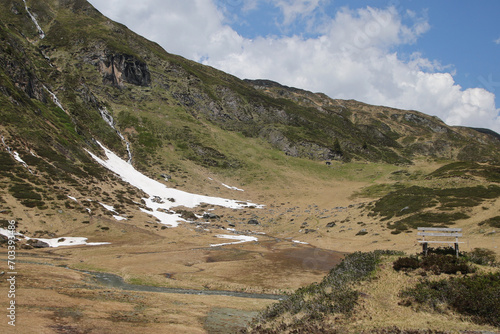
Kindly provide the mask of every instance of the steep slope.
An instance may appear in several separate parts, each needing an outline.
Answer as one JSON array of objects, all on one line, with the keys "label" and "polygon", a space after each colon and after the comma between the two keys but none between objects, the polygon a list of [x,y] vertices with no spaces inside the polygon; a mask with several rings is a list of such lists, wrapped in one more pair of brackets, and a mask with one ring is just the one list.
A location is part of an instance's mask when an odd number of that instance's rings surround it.
[{"label": "steep slope", "polygon": [[[289,88],[266,81],[243,81],[219,71],[167,53],[158,46],[132,33],[126,28],[103,17],[85,1],[67,1],[29,2],[31,10],[38,19],[37,24],[43,28],[44,38],[20,1],[2,1],[3,17],[4,46],[10,48],[2,50],[5,80],[24,92],[23,103],[29,110],[41,108],[34,102],[50,105],[56,95],[67,115],[67,128],[74,128],[77,135],[76,140],[98,139],[125,156],[125,147],[118,134],[99,117],[104,112],[114,117],[116,126],[131,144],[135,156],[134,163],[145,172],[156,154],[161,155],[167,143],[174,146],[176,153],[201,165],[226,168],[238,168],[244,163],[232,157],[231,148],[221,146],[208,129],[213,125],[251,137],[263,138],[288,155],[323,160],[363,160],[396,163],[409,163],[418,156],[466,160],[485,161],[498,159],[500,141],[488,134],[468,129],[448,127],[439,120],[417,112],[370,106],[354,101],[334,100],[322,95]],[[11,89],[3,96],[19,94]]]}]

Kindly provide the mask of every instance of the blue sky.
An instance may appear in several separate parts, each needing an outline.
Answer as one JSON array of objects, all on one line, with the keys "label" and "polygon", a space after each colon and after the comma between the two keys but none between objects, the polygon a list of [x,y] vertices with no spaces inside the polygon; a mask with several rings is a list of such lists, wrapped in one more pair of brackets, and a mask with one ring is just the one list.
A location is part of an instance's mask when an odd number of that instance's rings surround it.
[{"label": "blue sky", "polygon": [[168,51],[217,68],[242,78],[262,78],[274,80],[287,85],[325,93],[333,98],[354,99],[373,104],[421,111],[439,117],[448,124],[490,128],[500,133],[500,119],[496,96],[500,91],[500,1],[494,0],[468,1],[456,0],[184,0],[89,0],[92,4],[104,14],[163,46]]}]

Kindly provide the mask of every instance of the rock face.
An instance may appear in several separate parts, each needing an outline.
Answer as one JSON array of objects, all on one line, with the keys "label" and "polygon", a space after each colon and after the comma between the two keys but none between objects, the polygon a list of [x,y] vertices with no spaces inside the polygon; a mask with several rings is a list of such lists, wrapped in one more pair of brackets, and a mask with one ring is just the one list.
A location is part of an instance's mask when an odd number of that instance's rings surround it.
[{"label": "rock face", "polygon": [[103,75],[103,83],[113,85],[119,87],[123,87],[124,82],[140,86],[149,86],[151,83],[151,76],[147,64],[134,58],[133,56],[122,54],[111,54],[99,63],[100,71]]}]

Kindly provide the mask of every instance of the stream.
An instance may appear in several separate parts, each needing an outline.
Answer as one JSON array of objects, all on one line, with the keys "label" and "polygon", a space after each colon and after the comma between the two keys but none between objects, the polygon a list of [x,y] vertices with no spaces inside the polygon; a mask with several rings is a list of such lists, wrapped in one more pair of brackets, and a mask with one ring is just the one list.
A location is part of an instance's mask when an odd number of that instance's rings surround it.
[{"label": "stream", "polygon": [[[285,296],[284,295],[264,294],[249,293],[233,291],[215,290],[201,290],[177,288],[172,288],[142,285],[138,285],[126,283],[123,278],[115,274],[99,272],[80,271],[91,275],[97,283],[109,287],[130,291],[148,292],[169,293],[199,295],[217,295],[235,297],[259,299],[284,300]],[[76,269],[67,268],[74,271]]]},{"label": "stream", "polygon": [[[70,270],[87,274],[98,284],[111,288],[115,288],[128,291],[167,293],[181,294],[200,295],[218,295],[222,296],[246,298],[259,299],[282,300],[287,297],[284,295],[251,293],[232,291],[218,290],[202,290],[179,288],[172,288],[144,285],[138,285],[126,283],[122,277],[116,274],[101,272],[93,272],[84,270],[80,270],[64,266],[64,268]],[[25,263],[50,266],[57,266],[53,264],[33,261],[17,260],[17,263]]]}]

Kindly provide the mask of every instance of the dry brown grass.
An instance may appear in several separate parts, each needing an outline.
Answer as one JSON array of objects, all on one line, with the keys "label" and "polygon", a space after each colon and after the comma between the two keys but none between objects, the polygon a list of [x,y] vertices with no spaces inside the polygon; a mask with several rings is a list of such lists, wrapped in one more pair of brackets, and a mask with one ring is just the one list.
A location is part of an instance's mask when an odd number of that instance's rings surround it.
[{"label": "dry brown grass", "polygon": [[[353,333],[357,332],[366,331],[375,328],[383,328],[396,327],[400,329],[411,330],[426,329],[438,331],[449,331],[453,333],[457,333],[464,330],[496,332],[499,329],[489,326],[476,324],[470,321],[466,317],[456,314],[449,310],[444,313],[438,313],[428,310],[400,305],[401,298],[398,296],[399,292],[416,284],[421,277],[413,273],[409,274],[392,270],[392,262],[398,257],[392,257],[385,260],[381,266],[382,270],[378,270],[375,279],[362,283],[357,289],[363,293],[362,300],[354,313],[355,315],[350,321],[350,329]],[[445,275],[440,275],[434,279],[443,279]],[[434,277],[428,277],[430,280]]]},{"label": "dry brown grass", "polygon": [[[361,205],[373,199],[351,196],[366,186],[384,182],[394,182],[389,174],[401,167],[365,166],[359,164],[351,174],[341,170],[345,165],[335,166],[338,177],[319,176],[284,167],[272,178],[241,185],[239,177],[228,175],[216,176],[202,169],[196,171],[196,182],[211,177],[217,181],[204,183],[199,190],[190,182],[179,184],[179,188],[218,196],[242,199],[265,205],[263,209],[236,210],[217,208],[216,212],[222,218],[207,226],[209,231],[187,223],[175,228],[163,229],[145,214],[127,207],[128,214],[134,216],[127,221],[117,222],[97,206],[91,216],[80,209],[70,209],[38,211],[19,206],[9,194],[1,195],[11,211],[0,216],[3,220],[15,218],[20,222],[19,230],[50,230],[58,236],[85,236],[91,241],[108,241],[111,245],[95,247],[71,247],[22,251],[19,259],[69,266],[78,269],[116,273],[131,283],[171,287],[274,293],[294,290],[301,286],[320,281],[342,254],[328,251],[349,252],[388,249],[417,253],[420,249],[415,232],[392,235],[385,222],[369,216]],[[253,311],[263,308],[272,301],[209,296],[196,296],[126,292],[109,289],[96,288],[85,282],[83,274],[57,267],[23,264],[19,269],[19,329],[39,333],[108,333],[112,330],[124,332],[135,331],[190,333],[204,332],[204,318],[214,308],[230,308]],[[401,328],[409,328],[428,321],[440,324],[438,328],[455,328],[456,316],[418,313],[397,304],[397,289],[410,281],[398,281],[403,274],[382,271],[380,279],[363,285],[366,296],[353,324],[354,328],[361,330],[393,323]],[[462,250],[468,251],[478,247],[492,249],[499,255],[500,234],[476,224],[500,213],[500,199],[469,210],[470,219],[456,222],[456,226],[464,229]],[[220,227],[229,227],[229,223],[235,224],[238,231],[266,232],[257,236],[260,242],[211,248],[209,244],[225,242],[214,235],[231,233]],[[411,172],[430,172],[440,165],[424,163],[407,168]],[[115,180],[101,189],[111,194],[113,189],[127,189]],[[220,182],[243,188],[245,192],[232,191],[221,186]],[[251,226],[245,223],[256,216],[261,225]],[[292,240],[306,242],[311,245],[297,245]],[[367,235],[356,235],[362,229],[366,229]],[[0,300],[3,304],[7,297],[0,293]],[[325,227],[330,222],[337,223],[333,228]],[[305,233],[306,228],[316,232]],[[6,287],[2,280],[0,290]]]}]

